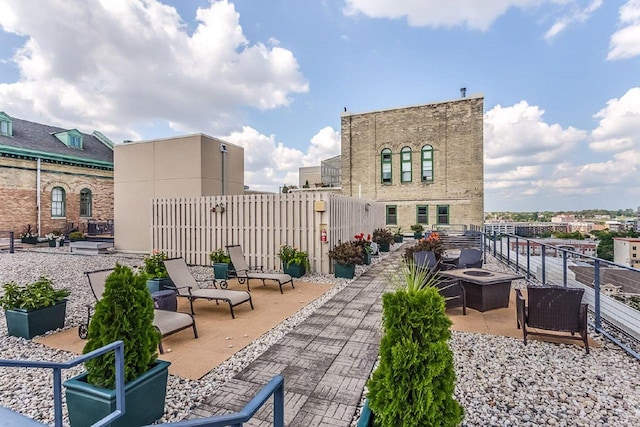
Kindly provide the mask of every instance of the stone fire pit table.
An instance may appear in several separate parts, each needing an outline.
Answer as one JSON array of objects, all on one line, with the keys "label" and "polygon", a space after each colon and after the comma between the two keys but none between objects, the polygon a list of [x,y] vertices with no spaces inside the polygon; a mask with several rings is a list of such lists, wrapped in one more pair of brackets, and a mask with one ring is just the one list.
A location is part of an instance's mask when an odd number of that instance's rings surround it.
[{"label": "stone fire pit table", "polygon": [[489,310],[501,308],[508,308],[509,304],[511,285],[512,280],[523,279],[523,275],[505,273],[492,271],[479,268],[468,268],[464,269],[459,269],[440,271],[441,275],[448,278],[459,279],[465,290],[467,307],[483,312]]}]

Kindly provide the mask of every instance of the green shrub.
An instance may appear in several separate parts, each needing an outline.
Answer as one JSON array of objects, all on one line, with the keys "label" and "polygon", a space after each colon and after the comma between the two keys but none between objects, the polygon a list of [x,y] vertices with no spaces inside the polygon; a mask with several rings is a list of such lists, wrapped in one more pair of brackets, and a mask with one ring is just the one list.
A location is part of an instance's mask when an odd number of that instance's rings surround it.
[{"label": "green shrub", "polygon": [[78,231],[74,231],[69,233],[69,240],[72,241],[76,241],[83,240],[84,238],[84,236],[82,232]]},{"label": "green shrub", "polygon": [[375,416],[376,425],[383,427],[410,426],[456,426],[463,420],[463,409],[454,398],[455,376],[452,352],[448,344],[451,323],[445,314],[444,299],[433,285],[440,278],[433,274],[425,274],[424,270],[415,268],[412,264],[403,263],[400,280],[405,281],[405,287],[383,295],[383,335],[380,351],[380,364],[368,382],[370,406]]},{"label": "green shrub", "polygon": [[18,285],[13,282],[7,283],[3,285],[3,292],[0,298],[0,305],[4,310],[16,308],[30,310],[52,306],[63,300],[71,294],[67,288],[55,289],[51,280],[45,277],[41,277],[36,282],[22,286]]},{"label": "green shrub", "polygon": [[[117,340],[124,341],[125,375],[125,382],[133,380],[148,370],[157,357],[157,348],[160,341],[160,335],[153,325],[154,313],[153,303],[146,285],[146,275],[135,273],[128,267],[117,264],[114,270],[107,278],[103,295],[96,305],[94,314],[89,325],[88,340],[83,350],[85,354]],[[96,386],[114,389],[115,379],[114,353],[110,353],[90,360],[85,363],[88,374],[88,382]]]},{"label": "green shrub", "polygon": [[169,276],[164,265],[164,260],[168,258],[165,253],[160,251],[153,251],[152,254],[144,258],[144,272],[151,278],[164,278]]},{"label": "green shrub", "polygon": [[227,264],[231,263],[231,260],[228,254],[222,249],[217,249],[209,254],[209,258],[212,263],[227,263]]}]

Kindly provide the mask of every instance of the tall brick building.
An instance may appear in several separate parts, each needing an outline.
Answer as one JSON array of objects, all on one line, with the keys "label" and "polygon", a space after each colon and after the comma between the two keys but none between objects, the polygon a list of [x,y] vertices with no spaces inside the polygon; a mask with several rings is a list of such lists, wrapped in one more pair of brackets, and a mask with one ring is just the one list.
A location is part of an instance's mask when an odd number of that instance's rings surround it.
[{"label": "tall brick building", "polygon": [[483,167],[483,96],[477,95],[444,102],[363,113],[341,113],[341,177],[342,193],[350,196],[372,199],[386,204],[386,224],[391,227],[400,226],[407,232],[412,224],[420,223],[428,230],[434,226],[447,228],[456,225],[482,225],[484,206]]},{"label": "tall brick building", "polygon": [[16,239],[27,225],[41,236],[55,230],[63,231],[72,226],[81,228],[90,219],[113,220],[113,143],[97,130],[87,135],[75,129],[64,129],[14,118],[0,111],[0,208],[0,230],[16,231]]}]

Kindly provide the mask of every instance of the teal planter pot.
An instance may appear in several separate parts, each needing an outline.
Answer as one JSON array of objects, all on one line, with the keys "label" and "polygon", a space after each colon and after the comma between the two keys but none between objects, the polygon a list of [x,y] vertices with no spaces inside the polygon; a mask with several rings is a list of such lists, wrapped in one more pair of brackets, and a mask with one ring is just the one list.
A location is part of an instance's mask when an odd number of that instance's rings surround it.
[{"label": "teal planter pot", "polygon": [[370,408],[368,403],[368,399],[366,399],[358,422],[357,427],[374,427],[374,417],[373,413]]},{"label": "teal planter pot", "polygon": [[305,266],[302,264],[294,264],[292,263],[287,266],[286,264],[284,267],[284,273],[289,274],[291,277],[298,278],[302,277],[306,272]]},{"label": "teal planter pot", "polygon": [[371,253],[365,251],[364,253],[363,260],[363,264],[366,265],[370,265],[371,263],[371,257],[372,257]]},{"label": "teal planter pot", "polygon": [[[147,425],[162,417],[164,412],[169,362],[157,360],[151,369],[136,379],[125,384],[125,414],[109,425],[112,427],[126,427]],[[94,386],[87,382],[87,372],[64,382],[70,425],[74,427],[83,427],[91,425],[115,410],[115,390],[112,390]]]},{"label": "teal planter pot", "polygon": [[229,276],[229,264],[227,263],[213,263],[213,265],[214,275],[215,279],[224,280],[228,280]]},{"label": "teal planter pot", "polygon": [[27,244],[33,244],[33,245],[37,244],[37,237],[29,237],[25,238],[21,238],[21,242]]},{"label": "teal planter pot", "polygon": [[397,243],[402,243],[403,241],[403,235],[394,235],[394,242]]},{"label": "teal planter pot", "polygon": [[381,243],[383,244],[379,244],[379,251],[382,252],[389,252],[390,250],[390,244],[388,243]]},{"label": "teal planter pot", "polygon": [[413,236],[415,240],[416,239],[419,239],[423,237],[423,232],[414,232]]},{"label": "teal planter pot", "polygon": [[30,339],[35,336],[43,334],[48,331],[63,328],[64,326],[66,310],[66,299],[54,305],[38,309],[29,310],[21,309],[10,309],[5,311],[6,322],[9,335]]},{"label": "teal planter pot", "polygon": [[166,277],[167,278],[155,278],[147,280],[147,287],[151,293],[163,290],[169,289],[173,289],[174,285],[170,278]]},{"label": "teal planter pot", "polygon": [[336,263],[334,263],[334,274],[336,278],[340,278],[353,279],[353,278],[355,274],[355,266],[354,264],[348,265],[343,265]]}]

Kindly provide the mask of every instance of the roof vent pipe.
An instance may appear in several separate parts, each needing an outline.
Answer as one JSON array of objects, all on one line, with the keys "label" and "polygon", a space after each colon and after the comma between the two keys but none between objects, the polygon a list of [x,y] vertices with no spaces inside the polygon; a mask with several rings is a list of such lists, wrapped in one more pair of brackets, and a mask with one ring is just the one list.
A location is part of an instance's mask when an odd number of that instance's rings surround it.
[{"label": "roof vent pipe", "polygon": [[462,98],[466,97],[466,87],[462,87],[461,89],[460,87],[460,93]]}]

